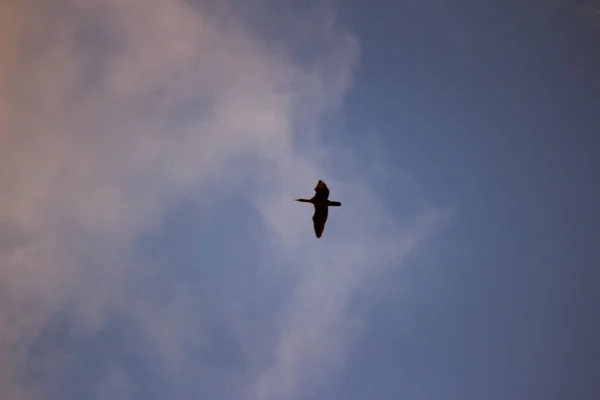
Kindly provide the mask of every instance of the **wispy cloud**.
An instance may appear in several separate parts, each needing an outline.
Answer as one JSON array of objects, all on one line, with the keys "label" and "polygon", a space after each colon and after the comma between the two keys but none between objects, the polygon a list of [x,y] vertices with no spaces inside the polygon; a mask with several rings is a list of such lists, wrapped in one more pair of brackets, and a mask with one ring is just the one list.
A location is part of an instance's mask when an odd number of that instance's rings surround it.
[{"label": "wispy cloud", "polygon": [[[158,364],[176,391],[186,392],[184,366],[189,364],[191,349],[211,349],[207,326],[223,326],[239,346],[244,367],[233,368],[235,378],[221,386],[238,397],[259,399],[294,398],[315,379],[343,361],[346,335],[361,324],[346,307],[353,290],[366,277],[396,265],[435,224],[440,214],[430,210],[400,224],[394,221],[371,188],[368,170],[350,181],[329,176],[319,144],[319,113],[338,107],[350,87],[358,55],[358,42],[333,23],[333,14],[300,14],[288,37],[298,40],[300,32],[319,36],[321,48],[298,55],[270,33],[252,26],[248,11],[224,2],[203,3],[172,0],[67,0],[52,2],[30,0],[2,4],[2,131],[0,139],[0,392],[5,399],[41,396],[48,398],[53,389],[31,380],[32,348],[55,316],[68,309],[82,332],[106,329],[116,311],[130,319],[141,337],[136,341]],[[238,251],[260,248],[260,289],[228,273],[230,265],[214,265],[228,290],[218,293],[180,278],[159,281],[154,274],[168,267],[139,253],[139,235],[161,230],[167,214],[179,200],[190,199],[200,208],[215,206],[215,199],[233,192],[244,196],[244,202],[253,206],[263,222]],[[317,242],[311,235],[310,209],[297,206],[291,199],[308,193],[320,177],[326,180],[345,207],[333,213],[324,238]],[[130,392],[135,384],[119,366],[111,366],[98,394]],[[211,374],[211,364],[198,358],[191,374]],[[333,148],[327,156],[356,171],[356,161],[342,158]],[[266,282],[283,277],[290,291],[271,290]],[[157,281],[163,284],[167,295],[152,295]],[[59,372],[66,361],[55,360],[51,368]],[[310,145],[299,152],[295,144],[299,139]],[[255,15],[268,15],[268,9],[256,6]],[[224,224],[244,224],[244,220],[230,221],[223,217]]]}]

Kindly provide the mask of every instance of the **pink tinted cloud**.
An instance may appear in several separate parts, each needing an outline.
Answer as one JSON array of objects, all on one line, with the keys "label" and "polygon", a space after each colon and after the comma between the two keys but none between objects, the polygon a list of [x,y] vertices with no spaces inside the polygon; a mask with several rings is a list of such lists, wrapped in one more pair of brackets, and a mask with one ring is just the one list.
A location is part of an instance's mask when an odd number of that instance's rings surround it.
[{"label": "pink tinted cloud", "polygon": [[[310,230],[310,213],[288,200],[309,192],[316,178],[329,178],[318,162],[319,149],[300,155],[294,148],[294,135],[316,135],[321,110],[338,107],[350,85],[358,54],[358,42],[322,15],[307,22],[320,25],[325,40],[334,43],[326,54],[316,54],[310,68],[297,64],[287,52],[253,34],[224,8],[209,9],[200,4],[174,0],[66,0],[51,4],[42,1],[12,2],[2,5],[3,31],[2,107],[3,121],[0,143],[0,226],[12,232],[0,247],[0,393],[7,399],[44,394],[44,387],[33,393],[19,383],[27,372],[28,350],[50,318],[67,304],[74,304],[80,324],[88,329],[99,329],[113,309],[128,313],[148,332],[145,338],[173,375],[186,354],[186,346],[202,341],[202,317],[189,314],[190,300],[185,287],[168,301],[149,303],[131,298],[129,291],[143,266],[132,252],[138,234],[159,228],[171,201],[181,198],[203,199],[215,184],[234,185],[249,178],[265,181],[265,190],[248,194],[275,239],[271,254],[264,254],[267,272],[274,255],[285,258],[297,280],[297,290],[281,301],[288,305],[278,318],[279,328],[265,327],[275,339],[260,350],[270,362],[250,371],[240,392],[246,398],[268,399],[298,394],[298,385],[343,360],[345,331],[361,325],[345,311],[348,297],[364,276],[401,260],[438,220],[436,211],[412,225],[397,227],[389,223],[389,215],[373,194],[364,174],[351,182],[328,180],[336,195],[354,197],[337,233],[331,227],[329,246],[316,248]],[[240,155],[251,155],[274,166],[266,171],[231,167]],[[128,385],[116,368],[107,379],[106,392],[127,390]],[[258,329],[242,318],[237,330]],[[298,124],[313,127],[308,133],[295,131]],[[365,243],[364,231],[375,234]]]}]

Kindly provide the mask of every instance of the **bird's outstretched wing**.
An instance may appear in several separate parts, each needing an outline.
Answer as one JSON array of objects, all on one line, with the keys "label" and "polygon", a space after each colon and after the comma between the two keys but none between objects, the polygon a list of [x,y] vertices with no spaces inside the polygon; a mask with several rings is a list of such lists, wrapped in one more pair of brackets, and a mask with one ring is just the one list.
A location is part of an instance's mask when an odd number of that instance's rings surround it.
[{"label": "bird's outstretched wing", "polygon": [[315,190],[316,193],[313,199],[323,201],[327,200],[330,192],[326,184],[321,180],[319,180],[314,190]]},{"label": "bird's outstretched wing", "polygon": [[314,206],[315,210],[313,217],[313,221],[315,233],[317,238],[321,238],[328,216],[328,206]]}]

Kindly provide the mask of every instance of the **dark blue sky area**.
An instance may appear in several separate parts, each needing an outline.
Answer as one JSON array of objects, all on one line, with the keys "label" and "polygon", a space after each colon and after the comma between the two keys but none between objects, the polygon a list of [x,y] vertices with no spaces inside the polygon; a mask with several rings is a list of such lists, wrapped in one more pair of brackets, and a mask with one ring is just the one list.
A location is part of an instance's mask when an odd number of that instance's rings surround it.
[{"label": "dark blue sky area", "polygon": [[425,264],[410,263],[396,273],[396,282],[402,281],[411,289],[371,311],[382,316],[369,325],[364,339],[378,346],[357,346],[345,381],[352,382],[337,398],[484,399],[600,399],[600,322],[598,286],[600,282],[599,144],[600,118],[600,27],[564,9],[551,13],[520,5],[461,2],[434,10],[428,2],[347,2],[342,17],[361,41],[362,59],[355,86],[346,102],[348,141],[366,140],[369,130],[385,137],[383,162],[390,168],[407,170],[414,175],[425,197],[439,207],[455,211],[452,223],[436,235],[435,245],[423,247]]}]

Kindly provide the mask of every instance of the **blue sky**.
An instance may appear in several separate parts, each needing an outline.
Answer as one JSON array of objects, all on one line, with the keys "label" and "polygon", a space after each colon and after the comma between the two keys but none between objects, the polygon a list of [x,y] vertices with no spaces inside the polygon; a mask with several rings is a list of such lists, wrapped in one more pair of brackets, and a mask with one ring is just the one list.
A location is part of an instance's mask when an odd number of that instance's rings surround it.
[{"label": "blue sky", "polygon": [[[367,3],[353,0],[320,3],[152,0],[28,1],[2,4],[2,132],[0,136],[0,394],[3,399],[389,399],[596,399],[600,395],[599,264],[598,163],[600,115],[600,34],[595,3],[533,2],[412,1]],[[311,207],[292,200],[310,195],[318,179],[325,180],[342,207],[331,210],[323,238],[314,238]]]}]

